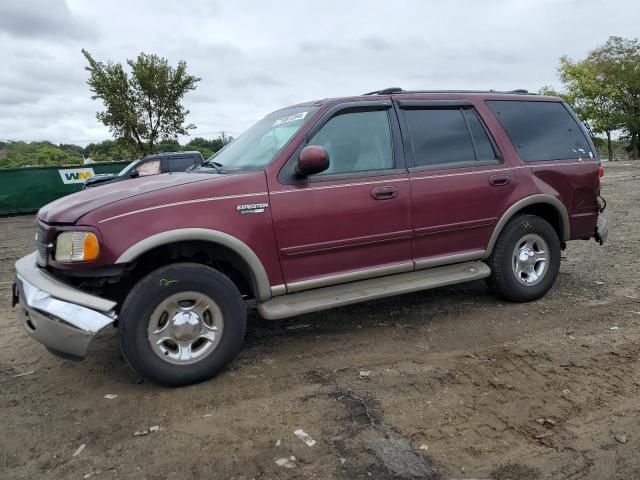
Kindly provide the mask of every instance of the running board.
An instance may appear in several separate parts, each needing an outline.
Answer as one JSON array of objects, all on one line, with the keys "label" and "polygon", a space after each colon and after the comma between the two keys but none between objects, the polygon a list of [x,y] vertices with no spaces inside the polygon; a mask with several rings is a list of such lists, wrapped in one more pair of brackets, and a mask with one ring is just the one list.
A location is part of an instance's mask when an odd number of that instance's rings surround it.
[{"label": "running board", "polygon": [[263,318],[272,320],[285,318],[322,310],[400,294],[408,293],[485,278],[490,275],[490,269],[485,263],[477,261],[463,263],[398,274],[300,292],[276,297],[260,305],[259,312]]}]

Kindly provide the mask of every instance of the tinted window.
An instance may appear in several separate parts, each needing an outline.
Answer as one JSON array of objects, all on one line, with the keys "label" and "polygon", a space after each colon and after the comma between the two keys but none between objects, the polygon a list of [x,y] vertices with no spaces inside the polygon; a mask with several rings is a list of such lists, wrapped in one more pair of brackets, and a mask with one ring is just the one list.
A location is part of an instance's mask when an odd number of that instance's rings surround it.
[{"label": "tinted window", "polygon": [[406,109],[404,113],[406,118],[413,147],[416,166],[455,164],[465,164],[469,162],[495,160],[496,157],[487,134],[474,111],[455,108],[449,109]]},{"label": "tinted window", "polygon": [[514,101],[487,101],[488,106],[496,116],[510,138],[520,157],[526,161],[567,159],[592,156],[590,144],[571,114],[561,102]]},{"label": "tinted window", "polygon": [[476,158],[481,161],[490,160],[496,160],[496,154],[485,129],[477,115],[472,109],[467,109],[463,111],[468,123],[470,131],[476,150]]},{"label": "tinted window", "polygon": [[170,157],[166,160],[168,163],[168,171],[173,172],[181,172],[194,165],[194,159],[191,157],[172,158]]},{"label": "tinted window", "polygon": [[392,143],[388,115],[386,110],[369,111],[346,113],[333,117],[319,130],[309,142],[309,145],[321,145],[329,152],[330,166],[324,173],[342,173],[393,168]]}]

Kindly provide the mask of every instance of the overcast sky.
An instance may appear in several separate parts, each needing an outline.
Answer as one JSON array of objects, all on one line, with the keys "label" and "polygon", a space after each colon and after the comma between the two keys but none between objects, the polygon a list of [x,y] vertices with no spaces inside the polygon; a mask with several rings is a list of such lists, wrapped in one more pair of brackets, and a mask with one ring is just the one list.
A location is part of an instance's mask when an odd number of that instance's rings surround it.
[{"label": "overcast sky", "polygon": [[167,57],[172,64],[185,59],[190,72],[202,78],[196,91],[189,93],[184,101],[191,112],[187,120],[198,126],[191,136],[214,137],[221,129],[236,135],[270,111],[289,104],[318,98],[356,94],[391,86],[428,89],[452,88],[491,89],[525,88],[534,91],[546,84],[558,85],[556,69],[560,55],[579,58],[611,36],[640,37],[640,0],[529,0],[365,1],[329,0],[315,1],[107,0],[0,0],[0,139],[44,140],[80,144],[111,138],[108,130],[94,118],[102,103],[90,100],[81,48],[85,48],[98,60],[124,61],[142,51]]}]

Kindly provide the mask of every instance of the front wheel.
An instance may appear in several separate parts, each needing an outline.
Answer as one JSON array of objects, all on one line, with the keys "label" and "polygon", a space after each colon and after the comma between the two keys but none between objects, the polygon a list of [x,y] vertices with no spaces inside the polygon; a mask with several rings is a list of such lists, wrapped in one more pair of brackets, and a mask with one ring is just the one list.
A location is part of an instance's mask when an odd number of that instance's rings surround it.
[{"label": "front wheel", "polygon": [[119,331],[121,348],[127,361],[143,379],[166,386],[181,386],[200,382],[215,376],[238,354],[242,347],[246,330],[246,306],[237,288],[225,275],[209,267],[192,263],[179,263],[159,268],[147,275],[135,286],[127,297],[120,312]]},{"label": "front wheel", "polygon": [[533,215],[518,215],[508,223],[500,234],[488,263],[492,272],[489,283],[500,296],[510,301],[523,302],[535,300],[544,296],[553,286],[559,273],[560,263],[560,241],[556,232],[549,222],[540,217]]}]

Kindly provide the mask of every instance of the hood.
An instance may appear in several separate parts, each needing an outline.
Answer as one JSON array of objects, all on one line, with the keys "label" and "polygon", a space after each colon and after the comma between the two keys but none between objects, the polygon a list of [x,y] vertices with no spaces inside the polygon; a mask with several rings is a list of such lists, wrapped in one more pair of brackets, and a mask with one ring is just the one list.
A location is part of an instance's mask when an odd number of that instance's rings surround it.
[{"label": "hood", "polygon": [[121,200],[146,194],[150,192],[177,187],[181,185],[213,180],[223,177],[223,175],[204,173],[170,173],[165,174],[142,177],[121,182],[110,183],[102,186],[81,191],[61,198],[42,207],[38,213],[39,220],[51,224],[73,224],[82,216],[96,209]]}]

